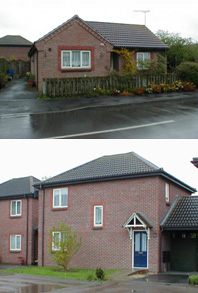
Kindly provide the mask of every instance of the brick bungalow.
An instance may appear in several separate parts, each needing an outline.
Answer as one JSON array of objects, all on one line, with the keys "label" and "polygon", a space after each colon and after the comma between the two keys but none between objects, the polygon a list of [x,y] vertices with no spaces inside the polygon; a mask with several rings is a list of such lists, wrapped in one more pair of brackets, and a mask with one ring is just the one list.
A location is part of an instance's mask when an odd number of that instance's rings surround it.
[{"label": "brick bungalow", "polygon": [[125,48],[136,51],[134,57],[138,67],[138,60],[153,59],[161,52],[166,52],[168,47],[159,39],[144,25],[137,25],[113,23],[85,21],[76,15],[41,38],[34,43],[29,53],[31,60],[31,71],[36,77],[37,88],[42,91],[42,82],[43,78],[65,78],[72,77],[95,76],[103,76],[108,74],[113,70],[122,71],[122,60],[117,54],[112,52],[113,49],[118,49]]},{"label": "brick bungalow", "polygon": [[[172,232],[166,228],[170,227],[168,220],[172,212],[178,205],[183,209],[192,203],[194,198],[189,196],[196,190],[135,153],[129,153],[102,157],[87,163],[35,185],[39,190],[39,202],[38,206],[39,220],[38,232],[40,236],[38,246],[38,263],[41,267],[54,265],[50,259],[48,246],[50,242],[49,230],[59,222],[63,221],[82,236],[82,246],[71,262],[71,267],[86,268],[94,269],[99,266],[104,269],[127,268],[138,268],[147,269],[151,272],[158,272],[173,268],[173,257],[170,261],[170,254],[176,253],[173,245],[176,241]],[[179,211],[178,216],[183,218],[183,214]],[[189,203],[183,206],[183,201]],[[188,226],[190,234],[192,227]],[[188,210],[191,214],[190,207]]]},{"label": "brick bungalow", "polygon": [[40,180],[32,176],[27,177],[12,179],[1,184],[0,185],[0,212],[1,216],[0,227],[0,248],[1,262],[6,263],[18,263],[19,259],[21,258],[24,264],[32,264],[37,258],[38,246],[37,248],[38,236],[38,191],[32,186]]},{"label": "brick bungalow", "polygon": [[0,39],[0,57],[5,57],[6,59],[10,59],[11,57],[15,57],[17,61],[18,60],[25,61],[29,61],[28,53],[32,45],[32,42],[29,41],[21,36],[17,35],[7,35],[1,38]]}]

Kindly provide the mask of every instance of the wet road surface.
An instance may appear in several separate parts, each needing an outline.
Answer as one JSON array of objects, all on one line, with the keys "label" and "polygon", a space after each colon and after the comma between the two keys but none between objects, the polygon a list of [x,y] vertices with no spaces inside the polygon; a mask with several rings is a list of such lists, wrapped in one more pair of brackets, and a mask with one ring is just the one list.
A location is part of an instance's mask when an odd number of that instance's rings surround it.
[{"label": "wet road surface", "polygon": [[57,293],[66,292],[74,293],[77,292],[113,292],[117,293],[124,292],[122,293],[128,292],[147,293],[145,292],[154,293],[171,292],[175,293],[186,292],[197,292],[197,288],[192,286],[188,285],[188,276],[183,274],[178,276],[166,275],[162,276],[160,275],[151,275],[138,279],[129,278],[128,281],[110,281],[102,283],[96,282],[80,281],[61,279],[28,275],[18,274],[12,274],[0,273],[0,292],[21,293],[57,292]]},{"label": "wet road surface", "polygon": [[153,102],[146,102],[148,98],[143,97],[133,98],[128,100],[125,96],[126,104],[118,105],[123,99],[112,97],[108,98],[84,99],[79,98],[75,99],[53,100],[36,100],[38,93],[33,89],[32,91],[28,89],[26,83],[20,80],[9,84],[7,89],[0,91],[0,138],[5,139],[19,138],[23,139],[56,138],[84,138],[92,139],[135,138],[183,138],[198,138],[198,95],[190,93],[188,99],[175,99],[175,94],[169,94],[169,99],[161,101],[153,99]]}]

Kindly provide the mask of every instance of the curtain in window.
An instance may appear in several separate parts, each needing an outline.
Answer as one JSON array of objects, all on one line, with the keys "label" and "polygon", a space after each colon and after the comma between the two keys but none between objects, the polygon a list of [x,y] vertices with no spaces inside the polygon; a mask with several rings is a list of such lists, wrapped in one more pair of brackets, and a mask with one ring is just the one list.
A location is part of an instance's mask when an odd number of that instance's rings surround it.
[{"label": "curtain in window", "polygon": [[60,235],[61,237],[60,232],[53,232],[53,245],[52,243],[53,250],[59,250],[60,248]]},{"label": "curtain in window", "polygon": [[72,51],[72,67],[80,67],[80,51]]},{"label": "curtain in window", "polygon": [[89,52],[82,52],[82,66],[85,67],[89,67],[90,66],[89,61]]},{"label": "curtain in window", "polygon": [[21,236],[20,235],[16,235],[16,249],[19,250],[21,249]]},{"label": "curtain in window", "polygon": [[150,60],[150,53],[144,53],[144,60]]},{"label": "curtain in window", "polygon": [[70,52],[63,52],[63,57],[62,62],[63,62],[62,66],[65,67],[70,67]]}]

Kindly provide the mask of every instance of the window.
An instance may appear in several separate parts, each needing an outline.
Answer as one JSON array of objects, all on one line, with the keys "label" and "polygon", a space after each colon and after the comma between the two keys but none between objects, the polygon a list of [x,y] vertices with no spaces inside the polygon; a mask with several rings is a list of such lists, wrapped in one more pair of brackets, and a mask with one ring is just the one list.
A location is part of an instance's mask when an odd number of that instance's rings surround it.
[{"label": "window", "polygon": [[165,185],[165,199],[168,204],[169,202],[169,185],[167,182]]},{"label": "window", "polygon": [[11,216],[21,216],[21,212],[22,202],[21,200],[13,200],[15,201],[11,201]]},{"label": "window", "polygon": [[54,189],[53,192],[53,208],[67,208],[68,206],[68,188],[62,188],[60,189]]},{"label": "window", "polygon": [[99,206],[94,206],[94,227],[102,227],[103,225],[103,206],[101,205]]},{"label": "window", "polygon": [[17,235],[13,234],[14,235],[10,235],[10,250],[19,251],[21,250],[21,235]]},{"label": "window", "polygon": [[55,231],[57,232],[52,232],[52,250],[56,251],[60,250],[61,246],[61,241],[63,245],[63,243],[66,239],[66,232],[65,232]]},{"label": "window", "polygon": [[61,67],[62,69],[69,68],[91,68],[91,52],[89,51],[82,51],[78,50],[68,51],[63,50],[62,52],[61,50]]},{"label": "window", "polygon": [[151,61],[149,60],[151,59],[150,52],[145,52],[147,53],[137,53],[137,65],[138,69],[145,69],[148,67],[143,64],[143,63],[147,61]]}]

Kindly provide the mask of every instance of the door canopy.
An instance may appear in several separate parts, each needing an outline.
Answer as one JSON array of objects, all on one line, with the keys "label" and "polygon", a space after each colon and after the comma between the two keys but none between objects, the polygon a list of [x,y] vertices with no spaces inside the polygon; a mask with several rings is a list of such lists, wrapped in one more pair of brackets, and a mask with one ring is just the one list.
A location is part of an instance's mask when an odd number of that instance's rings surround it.
[{"label": "door canopy", "polygon": [[139,212],[140,213],[133,213],[131,217],[127,220],[123,226],[123,227],[127,229],[129,233],[130,239],[132,239],[132,232],[134,228],[138,228],[143,229],[147,232],[148,239],[150,239],[150,230],[153,226],[153,224],[143,213]]}]

